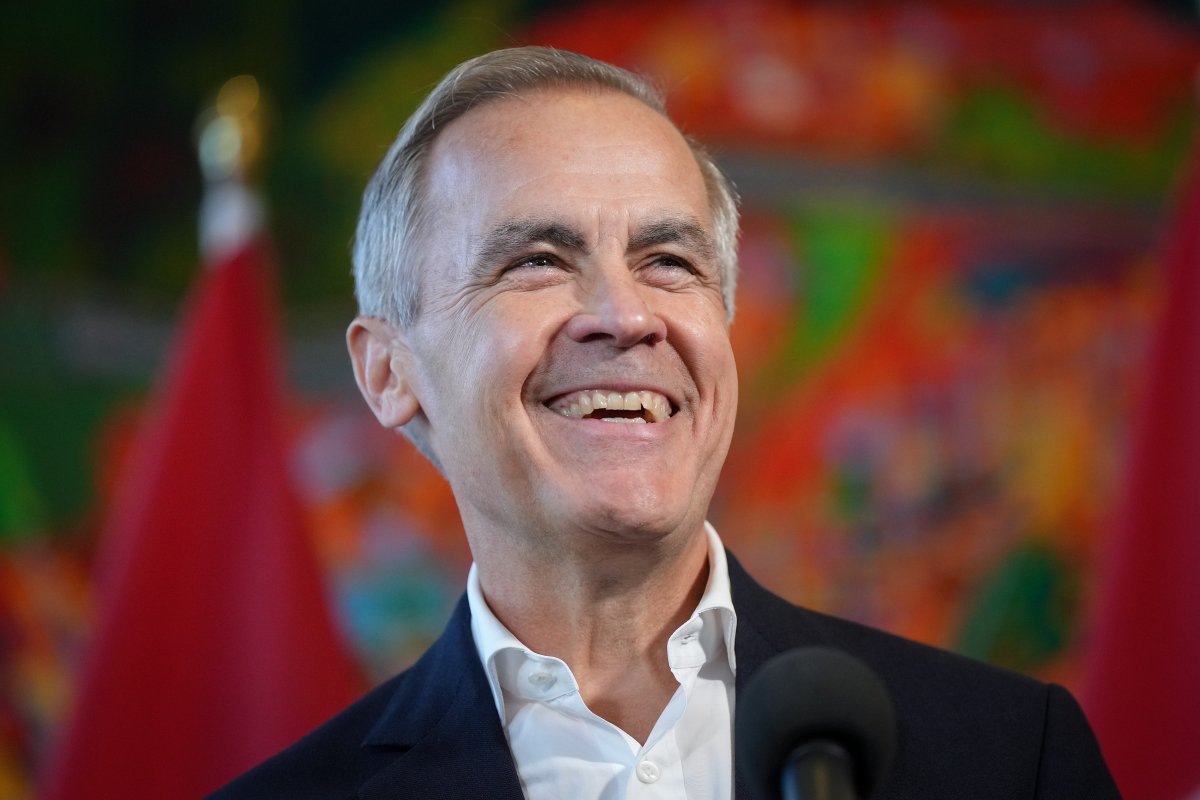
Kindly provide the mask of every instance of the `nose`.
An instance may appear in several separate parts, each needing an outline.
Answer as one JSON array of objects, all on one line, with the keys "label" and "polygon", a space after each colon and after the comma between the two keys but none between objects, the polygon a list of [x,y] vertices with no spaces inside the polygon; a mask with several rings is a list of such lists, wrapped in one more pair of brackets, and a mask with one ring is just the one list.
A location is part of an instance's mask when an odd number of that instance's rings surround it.
[{"label": "nose", "polygon": [[616,347],[627,348],[643,342],[653,344],[666,339],[666,325],[648,303],[649,294],[655,290],[640,283],[623,262],[596,269],[581,288],[584,295],[582,307],[567,323],[566,332],[575,341],[610,340]]}]

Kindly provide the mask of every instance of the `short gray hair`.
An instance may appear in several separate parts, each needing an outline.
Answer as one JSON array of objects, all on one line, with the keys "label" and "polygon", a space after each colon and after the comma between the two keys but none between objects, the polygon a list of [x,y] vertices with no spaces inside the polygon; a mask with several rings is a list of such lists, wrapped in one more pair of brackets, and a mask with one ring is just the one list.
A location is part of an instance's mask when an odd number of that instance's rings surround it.
[{"label": "short gray hair", "polygon": [[[359,312],[406,328],[419,312],[420,286],[417,270],[422,260],[414,251],[426,223],[426,174],[430,151],[439,132],[471,109],[492,100],[544,89],[573,88],[615,91],[631,96],[666,117],[663,95],[642,78],[631,72],[573,52],[541,47],[500,49],[464,62],[447,74],[406,122],[366,188],[355,237],[352,261]],[[732,320],[737,277],[738,208],[735,190],[707,152],[691,139],[686,139],[704,178],[713,221],[716,252],[728,320]]]}]

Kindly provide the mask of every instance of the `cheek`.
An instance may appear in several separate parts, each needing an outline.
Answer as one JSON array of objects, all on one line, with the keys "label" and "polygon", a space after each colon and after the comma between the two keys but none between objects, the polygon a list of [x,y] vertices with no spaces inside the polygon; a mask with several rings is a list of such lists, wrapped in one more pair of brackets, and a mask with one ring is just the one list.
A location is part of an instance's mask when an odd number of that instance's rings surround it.
[{"label": "cheek", "polygon": [[711,409],[713,424],[718,431],[717,440],[724,440],[726,447],[731,438],[737,414],[739,384],[732,351],[726,343],[725,348],[712,350],[711,362],[705,366],[710,372],[708,391],[711,393],[710,399],[712,403]]},{"label": "cheek", "polygon": [[438,336],[431,337],[423,351],[423,357],[435,379],[434,396],[442,404],[476,411],[451,424],[496,424],[496,414],[510,411],[519,406],[524,385],[545,351],[544,334],[540,324],[547,316],[525,305],[495,302],[476,313],[458,317],[441,327]]},{"label": "cheek", "polygon": [[732,391],[733,396],[722,399],[736,401],[737,374],[732,348],[723,314],[718,316],[710,312],[708,308],[700,309],[693,307],[674,317],[668,335],[694,377],[701,395],[717,392],[727,396]]}]

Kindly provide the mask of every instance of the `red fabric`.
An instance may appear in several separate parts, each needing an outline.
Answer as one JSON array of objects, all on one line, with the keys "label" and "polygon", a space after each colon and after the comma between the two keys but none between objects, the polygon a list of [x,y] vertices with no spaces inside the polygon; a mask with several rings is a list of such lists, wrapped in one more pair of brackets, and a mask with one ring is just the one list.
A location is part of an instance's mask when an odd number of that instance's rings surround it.
[{"label": "red fabric", "polygon": [[1114,530],[1090,654],[1084,693],[1085,707],[1123,795],[1132,800],[1181,800],[1200,791],[1200,151],[1197,147],[1166,242],[1164,300],[1161,320],[1151,343],[1141,410],[1134,430],[1126,498]]},{"label": "red fabric", "polygon": [[139,437],[98,553],[97,628],[79,684],[76,708],[45,782],[47,800],[74,798],[196,798],[291,742],[355,697],[361,680],[332,625],[317,564],[288,475],[281,416],[280,365],[265,249],[254,245],[204,272],[174,352],[157,408]]}]

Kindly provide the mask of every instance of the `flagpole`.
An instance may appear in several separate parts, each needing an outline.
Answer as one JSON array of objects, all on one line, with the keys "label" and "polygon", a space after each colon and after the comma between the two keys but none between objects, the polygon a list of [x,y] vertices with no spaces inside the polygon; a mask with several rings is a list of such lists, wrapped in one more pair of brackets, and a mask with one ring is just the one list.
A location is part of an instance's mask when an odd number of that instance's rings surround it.
[{"label": "flagpole", "polygon": [[272,269],[260,202],[248,187],[261,149],[262,98],[252,77],[227,82],[197,130],[207,187],[201,224],[205,267],[198,275],[102,529],[93,573],[97,622],[77,680],[75,705],[43,776],[44,800],[102,797],[148,800],[202,796],[295,740],[352,700],[362,687],[360,673],[337,630],[304,510],[293,484],[285,426],[286,403]]}]

